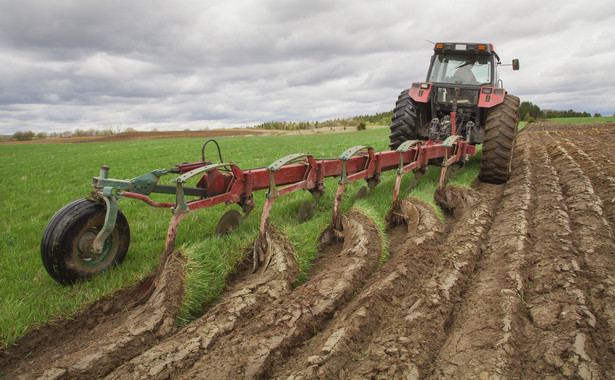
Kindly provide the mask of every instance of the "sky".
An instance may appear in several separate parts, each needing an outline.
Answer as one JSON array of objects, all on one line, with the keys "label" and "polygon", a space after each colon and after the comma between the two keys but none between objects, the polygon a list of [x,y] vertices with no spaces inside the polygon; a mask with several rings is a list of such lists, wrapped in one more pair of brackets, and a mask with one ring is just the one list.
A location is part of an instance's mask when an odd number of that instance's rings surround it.
[{"label": "sky", "polygon": [[391,111],[399,93],[413,82],[425,80],[434,41],[472,41],[493,43],[504,64],[518,57],[521,68],[518,72],[504,65],[499,71],[507,91],[544,109],[585,111],[609,116],[615,114],[615,4],[614,0],[574,1],[496,0],[432,1],[392,0],[375,1],[323,0],[227,0],[221,1],[151,0],[0,0],[0,134],[9,135],[16,131],[57,132],[79,129],[191,130],[250,126],[269,121],[318,121]]}]

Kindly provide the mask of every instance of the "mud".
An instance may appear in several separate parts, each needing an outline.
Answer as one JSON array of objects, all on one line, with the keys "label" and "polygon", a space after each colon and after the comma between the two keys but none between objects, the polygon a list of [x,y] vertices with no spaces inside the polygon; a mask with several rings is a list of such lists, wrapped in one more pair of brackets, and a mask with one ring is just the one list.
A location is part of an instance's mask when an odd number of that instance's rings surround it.
[{"label": "mud", "polygon": [[283,235],[270,230],[271,260],[266,270],[252,274],[248,264],[234,275],[218,303],[197,320],[177,330],[173,322],[181,291],[180,272],[182,260],[175,252],[162,262],[161,269],[151,282],[101,301],[73,319],[32,333],[9,351],[0,352],[0,368],[7,378],[246,378],[411,378],[555,378],[606,379],[615,377],[615,154],[615,123],[564,125],[549,123],[532,123],[518,137],[511,178],[504,186],[476,182],[472,189],[450,186],[433,196],[445,213],[444,224],[430,205],[415,199],[404,199],[390,215],[387,236],[389,260],[380,266],[382,241],[374,221],[354,209],[343,215],[342,241],[335,239],[323,247],[306,284],[295,286],[298,273],[290,242]]},{"label": "mud", "polygon": [[175,252],[169,255],[163,255],[155,275],[136,287],[99,301],[86,310],[68,320],[42,328],[29,334],[19,342],[17,347],[0,352],[0,370],[7,379],[22,379],[97,378],[107,373],[116,367],[119,358],[131,357],[145,348],[153,345],[161,338],[175,331],[175,320],[183,292],[183,272],[184,258]]}]

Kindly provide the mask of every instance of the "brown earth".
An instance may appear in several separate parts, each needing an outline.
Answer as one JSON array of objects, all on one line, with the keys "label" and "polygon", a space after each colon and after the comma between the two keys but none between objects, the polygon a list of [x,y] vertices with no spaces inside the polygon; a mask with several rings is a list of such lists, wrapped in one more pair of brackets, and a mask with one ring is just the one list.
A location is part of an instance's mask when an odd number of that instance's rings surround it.
[{"label": "brown earth", "polygon": [[250,128],[251,129],[218,129],[195,131],[186,130],[184,131],[134,132],[125,132],[117,133],[105,136],[93,136],[71,137],[66,138],[58,137],[21,141],[10,141],[0,142],[3,144],[27,144],[50,143],[72,143],[95,142],[104,142],[125,141],[155,139],[178,138],[208,138],[238,136],[252,136],[278,134],[279,131],[274,131]]},{"label": "brown earth", "polygon": [[389,261],[379,266],[382,244],[378,228],[370,218],[354,209],[343,216],[343,241],[324,245],[307,282],[294,287],[298,274],[291,245],[284,236],[271,231],[273,254],[268,269],[253,275],[247,265],[232,277],[220,301],[200,318],[179,329],[172,324],[181,292],[182,257],[176,253],[164,256],[157,274],[142,286],[101,301],[73,319],[33,332],[8,351],[0,352],[0,372],[10,379],[117,378],[287,378],[573,378],[590,379],[615,378],[615,149],[615,124],[564,125],[535,122],[518,135],[511,179],[503,186],[477,182],[472,190],[451,185],[434,197],[447,212],[444,226],[431,206],[415,199],[404,200],[401,210],[414,210],[407,223],[388,228]]},{"label": "brown earth", "polygon": [[17,144],[34,144],[57,143],[110,142],[156,139],[183,138],[202,138],[207,139],[221,137],[244,136],[294,135],[341,133],[355,131],[357,128],[348,128],[341,126],[334,127],[326,128],[295,130],[271,130],[252,128],[218,129],[191,131],[192,130],[174,131],[142,131],[114,133],[114,134],[103,136],[57,137],[20,141],[0,141],[0,144],[8,145]]}]

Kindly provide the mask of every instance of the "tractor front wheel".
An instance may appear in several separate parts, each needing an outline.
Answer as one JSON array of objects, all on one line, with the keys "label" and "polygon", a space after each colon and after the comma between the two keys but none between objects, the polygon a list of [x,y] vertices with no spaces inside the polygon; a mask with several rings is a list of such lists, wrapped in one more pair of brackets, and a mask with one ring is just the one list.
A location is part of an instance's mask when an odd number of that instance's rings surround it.
[{"label": "tractor front wheel", "polygon": [[508,179],[510,174],[519,120],[519,110],[520,102],[518,97],[507,94],[503,102],[488,110],[484,131],[484,135],[482,149],[482,157],[479,175],[481,181],[498,184],[505,183]]},{"label": "tractor front wheel", "polygon": [[96,203],[88,199],[79,199],[61,208],[52,218],[44,230],[41,246],[41,254],[44,267],[52,278],[64,285],[69,285],[81,279],[86,279],[114,265],[121,263],[125,258],[130,240],[130,234],[128,222],[122,212],[118,210],[115,226],[111,234],[106,240],[101,253],[93,253],[91,249],[93,241],[105,223],[106,207],[104,203]]}]

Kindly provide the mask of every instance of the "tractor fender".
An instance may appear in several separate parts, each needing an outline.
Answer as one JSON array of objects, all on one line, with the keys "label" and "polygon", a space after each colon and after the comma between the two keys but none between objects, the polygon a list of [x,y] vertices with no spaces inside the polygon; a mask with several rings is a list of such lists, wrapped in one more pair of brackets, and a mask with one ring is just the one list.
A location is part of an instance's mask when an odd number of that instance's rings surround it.
[{"label": "tractor fender", "polygon": [[499,88],[486,86],[482,86],[480,92],[478,106],[480,108],[490,108],[502,103],[504,99],[507,92],[504,88]]},{"label": "tractor fender", "polygon": [[430,93],[432,88],[432,84],[428,82],[416,82],[412,84],[412,85],[409,91],[409,95],[415,102],[420,103],[427,103],[429,99]]}]

